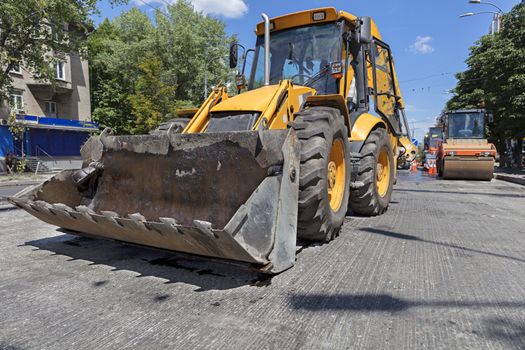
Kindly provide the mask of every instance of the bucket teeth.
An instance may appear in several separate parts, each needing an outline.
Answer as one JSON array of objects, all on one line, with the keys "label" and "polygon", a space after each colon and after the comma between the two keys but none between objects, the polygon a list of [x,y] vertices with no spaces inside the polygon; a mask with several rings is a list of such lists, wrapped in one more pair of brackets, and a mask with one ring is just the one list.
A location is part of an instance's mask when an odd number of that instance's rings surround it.
[{"label": "bucket teeth", "polygon": [[92,215],[97,215],[96,212],[86,206],[77,206],[75,209],[79,212],[83,214]]},{"label": "bucket teeth", "polygon": [[75,209],[84,217],[89,221],[92,222],[96,223],[97,222],[94,218],[95,214],[96,215],[98,214],[91,209],[86,206],[80,205],[82,206],[77,206]]},{"label": "bucket teeth", "polygon": [[169,231],[173,231],[176,233],[181,234],[181,232],[178,228],[179,225],[177,221],[173,218],[170,218],[162,217],[158,219],[164,224],[163,226],[169,233]]},{"label": "bucket teeth", "polygon": [[212,225],[210,222],[198,220],[193,220],[193,223],[195,227],[199,229],[200,232],[204,234],[213,239],[218,238],[212,230]]},{"label": "bucket teeth", "polygon": [[146,223],[146,219],[142,214],[138,213],[133,213],[135,214],[128,214],[128,218],[132,221],[127,220],[123,220],[120,222],[125,224],[128,223],[138,229],[144,231],[152,231],[152,230]]},{"label": "bucket teeth", "polygon": [[48,204],[47,202],[41,201],[36,201],[30,204],[31,208],[38,212],[47,214],[56,215],[55,213],[50,211],[50,208],[52,208],[52,205]]},{"label": "bucket teeth", "polygon": [[102,216],[103,216],[110,221],[110,222],[119,227],[123,227],[123,225],[116,220],[120,217],[119,216],[117,213],[110,211],[101,211]]},{"label": "bucket teeth", "polygon": [[179,225],[177,221],[173,218],[162,217],[158,219],[163,223],[167,225],[175,226]]},{"label": "bucket teeth", "polygon": [[71,218],[76,219],[76,217],[71,213],[75,211],[74,210],[68,206],[62,203],[55,203],[49,208],[50,212],[51,212],[55,215],[63,217],[67,219]]},{"label": "bucket teeth", "polygon": [[33,202],[30,200],[25,201],[18,199],[20,198],[13,197],[12,198],[8,198],[9,203],[10,202],[18,207],[31,212],[33,209],[31,205]]},{"label": "bucket teeth", "polygon": [[135,213],[133,214],[129,214],[128,217],[132,220],[136,221],[145,222],[147,221],[145,217],[139,213]]}]

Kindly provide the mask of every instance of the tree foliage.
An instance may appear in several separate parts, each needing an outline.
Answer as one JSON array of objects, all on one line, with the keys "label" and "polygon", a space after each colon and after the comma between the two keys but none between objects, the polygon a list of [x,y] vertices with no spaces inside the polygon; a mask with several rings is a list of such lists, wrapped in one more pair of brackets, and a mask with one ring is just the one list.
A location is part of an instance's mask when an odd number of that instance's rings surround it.
[{"label": "tree foliage", "polygon": [[[0,101],[6,98],[12,86],[12,82],[9,72],[14,68],[20,65],[34,75],[34,79],[54,82],[54,63],[61,58],[60,54],[82,53],[85,46],[85,37],[93,28],[90,16],[97,12],[97,0],[1,0],[0,5]],[[125,3],[127,0],[112,0],[111,3]]]},{"label": "tree foliage", "polygon": [[167,6],[166,13],[157,12],[152,20],[136,8],[124,13],[112,21],[107,20],[103,22],[89,39],[89,46],[92,87],[92,100],[93,118],[104,126],[112,127],[117,134],[143,133],[157,126],[160,122],[174,117],[175,110],[179,108],[199,105],[203,100],[205,74],[214,83],[225,82],[228,76],[228,70],[224,62],[227,54],[229,38],[226,36],[223,22],[194,11],[190,3],[184,0],[179,0],[171,5]]},{"label": "tree foliage", "polygon": [[169,116],[176,117],[176,111],[184,102],[179,102],[176,98],[176,93],[177,87],[174,85],[167,84],[160,79],[162,72],[162,63],[158,57],[151,57],[144,60],[139,66],[141,73],[135,83],[134,88],[135,92],[127,98],[131,104],[132,115],[135,115],[134,126],[132,132],[137,134],[146,133],[156,127]]},{"label": "tree foliage", "polygon": [[[525,1],[523,1],[503,16],[502,29],[499,33],[482,37],[470,50],[470,54],[466,62],[468,66],[467,70],[457,75],[458,83],[455,89],[455,94],[447,104],[447,109],[474,108],[484,107],[494,115],[494,122],[488,125],[489,138],[503,148],[503,141],[508,138],[525,138],[525,65],[523,64],[525,55]],[[505,149],[500,149],[501,154]]]}]

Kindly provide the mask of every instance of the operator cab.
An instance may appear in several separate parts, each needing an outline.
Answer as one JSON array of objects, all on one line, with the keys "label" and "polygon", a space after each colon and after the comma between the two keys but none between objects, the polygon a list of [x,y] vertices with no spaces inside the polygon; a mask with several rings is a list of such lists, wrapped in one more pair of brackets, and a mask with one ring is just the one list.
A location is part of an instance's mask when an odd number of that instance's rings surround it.
[{"label": "operator cab", "polygon": [[447,138],[456,139],[481,139],[485,138],[485,113],[480,110],[473,110],[471,111],[460,111],[447,113],[446,118],[446,132]]},{"label": "operator cab", "polygon": [[[310,87],[316,90],[318,94],[338,94],[337,80],[332,75],[332,65],[337,65],[341,70],[342,44],[342,26],[341,22],[332,22],[287,29],[272,33],[270,44],[270,85],[278,84],[280,81],[288,79],[298,85]],[[264,36],[258,36],[248,89],[252,90],[264,86]]]}]

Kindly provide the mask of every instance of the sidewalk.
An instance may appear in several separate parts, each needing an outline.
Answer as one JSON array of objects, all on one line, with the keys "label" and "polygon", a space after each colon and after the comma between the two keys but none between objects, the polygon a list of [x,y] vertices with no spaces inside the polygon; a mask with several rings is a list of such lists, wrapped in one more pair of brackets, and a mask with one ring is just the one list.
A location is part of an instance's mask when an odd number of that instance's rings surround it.
[{"label": "sidewalk", "polygon": [[498,168],[497,166],[494,170],[494,178],[501,180],[518,184],[523,185],[525,185],[525,169],[520,169]]},{"label": "sidewalk", "polygon": [[42,182],[56,174],[54,173],[48,173],[35,175],[30,173],[22,173],[24,174],[4,175],[0,175],[0,187],[23,186],[34,185]]}]

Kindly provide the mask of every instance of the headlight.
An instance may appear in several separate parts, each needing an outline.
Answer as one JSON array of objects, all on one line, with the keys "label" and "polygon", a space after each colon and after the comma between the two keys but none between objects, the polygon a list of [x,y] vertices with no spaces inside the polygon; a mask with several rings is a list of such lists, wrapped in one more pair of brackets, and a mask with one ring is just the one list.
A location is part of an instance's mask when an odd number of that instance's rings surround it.
[{"label": "headlight", "polygon": [[449,154],[447,155],[451,156],[455,156],[456,153],[453,151],[451,151],[447,153]]}]

